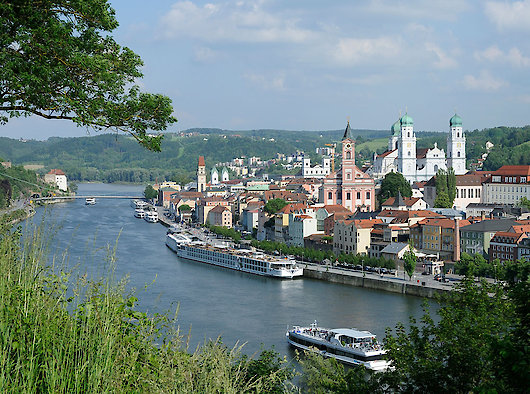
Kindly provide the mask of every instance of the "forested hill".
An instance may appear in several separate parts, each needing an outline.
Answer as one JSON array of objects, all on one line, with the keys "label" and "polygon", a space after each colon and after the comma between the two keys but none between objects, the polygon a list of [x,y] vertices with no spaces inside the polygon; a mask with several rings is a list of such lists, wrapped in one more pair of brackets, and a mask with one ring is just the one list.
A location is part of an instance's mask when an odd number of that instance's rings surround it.
[{"label": "forested hill", "polygon": [[[162,152],[158,153],[148,151],[126,135],[104,134],[87,137],[65,138],[51,138],[45,141],[30,141],[24,142],[6,138],[0,138],[0,156],[8,157],[15,164],[42,164],[46,169],[61,168],[67,173],[69,179],[82,181],[86,180],[138,182],[154,181],[156,177],[162,179],[189,177],[195,172],[199,155],[205,156],[207,167],[211,168],[215,163],[229,161],[236,157],[244,156],[249,157],[255,156],[265,159],[275,158],[278,153],[291,154],[301,150],[314,156],[315,148],[328,143],[340,141],[343,131],[339,130],[318,132],[314,131],[303,132],[268,130],[240,131],[228,131],[217,129],[191,129],[184,132],[184,136],[172,133],[167,133],[162,143]],[[388,135],[388,131],[354,130],[353,135],[360,138],[364,135],[381,136]]]},{"label": "forested hill", "polygon": [[[257,156],[263,159],[275,158],[278,152],[288,155],[303,150],[314,160],[318,159],[314,153],[316,147],[321,147],[328,143],[338,142],[342,137],[344,130],[320,131],[289,131],[267,130],[235,131],[216,129],[189,129],[181,134],[167,133],[162,143],[162,152],[158,153],[148,151],[131,138],[124,135],[102,134],[89,137],[65,138],[51,138],[46,141],[21,141],[0,137],[0,156],[17,164],[43,164],[45,169],[62,168],[71,180],[85,181],[126,182],[149,182],[157,179],[169,179],[184,180],[194,175],[199,155],[204,155],[208,169],[216,163],[229,161],[234,158],[244,156],[248,157]],[[502,127],[466,132],[468,162],[475,162],[486,150],[485,145],[488,140],[495,145],[484,164],[484,169],[493,170],[505,164],[530,164],[530,126],[516,128]],[[385,150],[389,131],[383,130],[352,130],[352,135],[358,142],[358,152],[363,160],[371,157],[371,152]],[[418,132],[418,148],[430,146],[437,142],[439,147],[445,149],[447,133]]]}]

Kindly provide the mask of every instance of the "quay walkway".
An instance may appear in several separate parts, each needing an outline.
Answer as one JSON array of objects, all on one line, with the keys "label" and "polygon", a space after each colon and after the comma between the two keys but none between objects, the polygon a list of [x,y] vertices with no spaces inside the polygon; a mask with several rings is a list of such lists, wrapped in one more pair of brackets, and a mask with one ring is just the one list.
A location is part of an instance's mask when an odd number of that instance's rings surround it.
[{"label": "quay walkway", "polygon": [[402,271],[396,271],[395,275],[386,274],[382,275],[377,273],[356,271],[332,266],[309,263],[302,263],[304,267],[304,277],[349,285],[410,295],[429,298],[433,298],[437,295],[440,295],[452,290],[453,285],[461,280],[456,275],[445,275],[449,282],[445,283],[435,281],[432,275],[421,275],[421,273],[415,273],[411,279]]}]

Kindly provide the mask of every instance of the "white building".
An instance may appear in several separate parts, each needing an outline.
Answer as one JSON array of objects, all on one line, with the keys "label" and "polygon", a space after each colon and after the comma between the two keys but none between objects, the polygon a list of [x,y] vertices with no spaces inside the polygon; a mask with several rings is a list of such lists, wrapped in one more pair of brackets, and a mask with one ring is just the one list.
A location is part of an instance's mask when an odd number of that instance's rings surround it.
[{"label": "white building", "polygon": [[68,190],[67,178],[65,174],[62,170],[58,169],[51,169],[44,177],[44,181],[51,184],[55,184],[59,189],[59,190],[66,191]]},{"label": "white building", "polygon": [[492,203],[499,204],[518,204],[523,197],[530,199],[530,165],[507,165],[500,168],[500,169],[492,173],[491,178],[487,181],[483,183],[483,198],[482,202],[490,204]]},{"label": "white building", "polygon": [[311,163],[309,158],[304,158],[302,162],[302,178],[323,178],[331,173],[331,159],[325,156],[322,160],[322,165],[317,165],[311,168]]},{"label": "white building", "polygon": [[219,175],[218,171],[216,167],[213,167],[211,171],[211,182],[210,180],[211,185],[215,185],[219,184]]},{"label": "white building", "polygon": [[290,214],[289,221],[288,233],[289,235],[288,244],[293,246],[297,246],[304,247],[304,238],[310,235],[315,234],[323,234],[323,231],[317,231],[317,220],[315,217],[305,214],[298,215],[294,214]]},{"label": "white building", "polygon": [[452,166],[457,175],[466,173],[465,163],[466,159],[465,148],[465,138],[462,128],[462,118],[456,114],[450,119],[450,130],[447,140],[447,158],[443,149],[439,149],[436,144],[431,148],[417,150],[416,145],[417,140],[414,130],[413,118],[406,114],[392,125],[391,130],[392,134],[390,137],[387,151],[379,155],[374,155],[374,164],[366,171],[375,179],[380,179],[390,172],[400,172],[411,183],[418,181],[426,181],[436,174],[439,169],[446,169]]}]

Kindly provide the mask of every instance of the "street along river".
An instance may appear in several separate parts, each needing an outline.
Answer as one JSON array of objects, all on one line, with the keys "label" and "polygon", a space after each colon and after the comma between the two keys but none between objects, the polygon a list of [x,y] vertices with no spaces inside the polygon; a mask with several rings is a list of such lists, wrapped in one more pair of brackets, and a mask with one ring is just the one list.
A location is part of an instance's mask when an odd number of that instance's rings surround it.
[{"label": "street along river", "polygon": [[[280,354],[292,356],[285,339],[285,331],[290,324],[308,325],[316,319],[321,326],[332,328],[351,327],[374,332],[382,341],[386,327],[394,327],[397,322],[407,323],[410,315],[418,317],[422,314],[421,298],[307,279],[281,280],[256,276],[180,259],[165,246],[166,227],[135,218],[129,199],[99,199],[95,205],[87,206],[82,198],[73,202],[61,203],[39,209],[32,222],[38,224],[45,212],[45,225],[57,224],[50,253],[56,256],[56,261],[66,256],[69,266],[93,276],[106,273],[107,245],[112,249],[116,245],[116,278],[128,275],[130,288],[136,289],[140,310],[150,312],[174,311],[179,304],[178,322],[182,332],[191,331],[190,345],[192,349],[206,340],[220,336],[227,346],[245,343],[243,351],[249,355],[260,350],[261,343],[266,348],[274,347]],[[139,186],[106,184],[79,184],[78,195],[122,195],[137,196],[142,194],[143,188]]]}]

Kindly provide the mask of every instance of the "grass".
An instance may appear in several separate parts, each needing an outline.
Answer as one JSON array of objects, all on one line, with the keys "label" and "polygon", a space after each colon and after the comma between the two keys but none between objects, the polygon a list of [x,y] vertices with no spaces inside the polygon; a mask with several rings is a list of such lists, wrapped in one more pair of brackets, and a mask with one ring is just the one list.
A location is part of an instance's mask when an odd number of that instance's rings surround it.
[{"label": "grass", "polygon": [[[176,313],[148,315],[135,309],[136,297],[126,292],[126,281],[113,279],[114,251],[109,247],[108,260],[108,275],[96,280],[91,280],[70,270],[64,265],[67,257],[57,258],[48,263],[49,229],[38,228],[25,230],[26,236],[22,237],[22,228],[14,228],[4,220],[0,222],[0,347],[0,392],[187,392],[282,392],[285,388],[284,382],[292,375],[278,355],[250,359],[242,355],[240,346],[228,350],[220,341],[209,341],[190,354],[175,322]],[[265,363],[269,369],[258,368]]]},{"label": "grass", "polygon": [[386,148],[388,145],[388,138],[377,138],[379,139],[375,139],[364,142],[355,146],[357,152],[365,148],[373,152],[381,148]]}]

